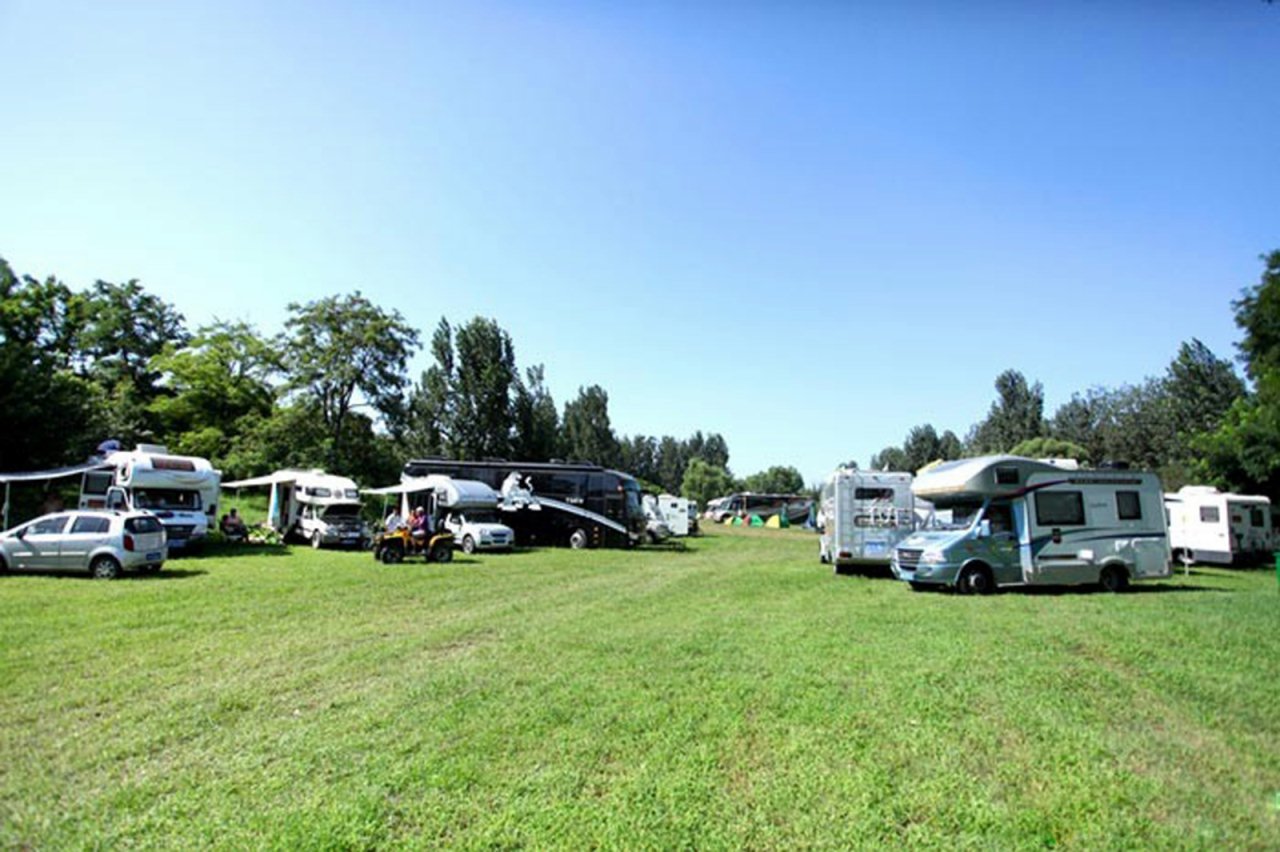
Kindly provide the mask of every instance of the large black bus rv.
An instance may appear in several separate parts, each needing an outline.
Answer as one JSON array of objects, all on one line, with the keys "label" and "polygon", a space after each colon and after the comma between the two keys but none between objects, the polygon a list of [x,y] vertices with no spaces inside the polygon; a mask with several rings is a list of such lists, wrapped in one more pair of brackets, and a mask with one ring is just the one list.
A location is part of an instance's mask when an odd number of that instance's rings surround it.
[{"label": "large black bus rv", "polygon": [[408,461],[403,468],[403,479],[414,478],[435,474],[483,482],[504,495],[507,507],[519,507],[503,513],[502,521],[514,529],[518,545],[550,545],[580,547],[629,547],[642,539],[646,526],[638,482],[634,477],[590,463],[546,463],[499,461],[470,461],[431,458]]}]

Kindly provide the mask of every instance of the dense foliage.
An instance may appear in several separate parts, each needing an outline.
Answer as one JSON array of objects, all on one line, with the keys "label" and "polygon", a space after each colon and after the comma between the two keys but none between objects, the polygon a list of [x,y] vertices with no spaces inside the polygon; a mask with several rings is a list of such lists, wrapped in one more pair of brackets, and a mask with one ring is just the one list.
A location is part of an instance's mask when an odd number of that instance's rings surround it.
[{"label": "dense foliage", "polygon": [[[0,258],[0,470],[29,470],[82,461],[104,438],[165,443],[178,452],[208,457],[231,477],[259,474],[284,466],[318,466],[374,484],[394,480],[404,459],[429,455],[514,458],[524,460],[579,459],[629,471],[651,487],[704,500],[734,490],[793,492],[804,489],[799,472],[781,464],[738,480],[729,469],[729,449],[723,435],[698,431],[687,437],[616,434],[609,417],[609,392],[599,385],[584,386],[558,410],[540,363],[520,370],[512,337],[493,319],[477,317],[457,328],[443,317],[429,340],[430,365],[414,383],[406,372],[421,338],[397,311],[378,307],[358,292],[290,306],[284,333],[267,338],[250,324],[218,322],[189,332],[180,313],[132,280],[121,285],[102,281],[79,293],[57,279],[18,275]],[[1198,339],[1183,342],[1163,375],[1116,388],[1092,387],[1077,393],[1050,415],[1044,411],[1044,388],[1012,367],[996,377],[990,412],[961,438],[927,423],[912,427],[901,446],[884,448],[869,460],[875,469],[916,470],[933,461],[992,452],[1071,456],[1092,464],[1118,459],[1160,472],[1169,489],[1194,480],[1280,498],[1280,250],[1265,256],[1263,278],[1232,304],[1243,335],[1239,356],[1251,386]]]}]

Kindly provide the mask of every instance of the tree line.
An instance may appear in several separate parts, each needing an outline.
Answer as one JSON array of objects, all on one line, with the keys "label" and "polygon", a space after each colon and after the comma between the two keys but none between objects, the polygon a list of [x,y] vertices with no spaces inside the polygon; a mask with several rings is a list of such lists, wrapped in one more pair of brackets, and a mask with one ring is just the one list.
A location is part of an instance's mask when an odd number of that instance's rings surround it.
[{"label": "tree line", "polygon": [[413,382],[407,364],[422,347],[420,335],[397,310],[380,308],[359,292],[288,305],[284,332],[268,337],[246,322],[217,321],[190,332],[177,308],[146,292],[135,279],[123,284],[99,281],[86,291],[74,291],[58,279],[19,275],[0,257],[0,405],[5,412],[0,443],[0,470],[41,469],[83,461],[102,440],[162,443],[175,453],[207,457],[229,477],[252,476],[285,467],[322,467],[373,484],[397,481],[403,461],[409,457],[502,458],[525,461],[581,460],[629,471],[655,490],[681,493],[692,461],[714,474],[691,482],[707,487],[738,484],[728,472],[729,448],[722,434],[697,432],[687,438],[617,434],[610,423],[607,392],[598,385],[584,387],[560,410],[547,389],[543,364],[518,369],[512,337],[493,320],[477,317],[456,328],[443,317],[429,340],[430,366]]},{"label": "tree line", "polygon": [[886,447],[869,459],[872,468],[913,471],[933,461],[1004,452],[1035,457],[1071,457],[1093,466],[1115,461],[1158,472],[1167,490],[1189,483],[1212,484],[1224,489],[1280,497],[1280,250],[1261,257],[1265,268],[1258,283],[1244,289],[1240,298],[1232,303],[1236,323],[1242,333],[1238,356],[1251,386],[1237,373],[1231,360],[1216,355],[1199,340],[1184,341],[1162,375],[1117,388],[1096,387],[1074,394],[1049,417],[1045,414],[1043,386],[1011,368],[995,378],[996,398],[984,419],[971,427],[963,440],[949,430],[939,435],[931,423],[912,427],[901,446]]},{"label": "tree line", "polygon": [[[494,320],[477,317],[457,327],[442,317],[427,343],[431,364],[414,381],[407,366],[424,342],[398,311],[377,306],[359,292],[288,305],[284,331],[268,337],[246,322],[217,321],[189,332],[182,314],[132,280],[122,284],[100,281],[78,292],[57,279],[17,275],[0,257],[0,471],[38,469],[82,461],[104,438],[165,443],[173,452],[208,457],[230,477],[256,475],[284,467],[322,467],[372,484],[396,481],[405,458],[439,455],[457,458],[499,457],[526,461],[585,460],[631,472],[649,487],[704,500],[737,490],[795,493],[806,487],[795,467],[776,466],[738,480],[729,469],[729,447],[720,433],[698,431],[686,438],[617,434],[610,423],[607,391],[598,385],[580,386],[576,397],[558,408],[546,385],[543,364],[519,368],[511,336]],[[990,412],[961,438],[927,423],[911,428],[901,446],[886,447],[869,459],[872,468],[913,471],[933,461],[996,452],[1074,457],[1095,465],[1118,460],[1159,472],[1170,489],[1191,481],[1280,498],[1280,255],[1264,256],[1264,273],[1232,306],[1243,336],[1238,354],[1248,381],[1198,340],[1184,342],[1162,375],[1117,388],[1090,387],[1046,417],[1043,387],[1012,368],[998,375]]]}]

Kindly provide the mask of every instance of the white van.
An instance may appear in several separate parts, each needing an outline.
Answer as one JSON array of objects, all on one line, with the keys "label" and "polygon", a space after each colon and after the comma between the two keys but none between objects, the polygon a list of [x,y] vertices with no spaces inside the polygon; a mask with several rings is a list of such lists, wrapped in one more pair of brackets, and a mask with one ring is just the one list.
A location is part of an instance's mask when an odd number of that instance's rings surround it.
[{"label": "white van", "polygon": [[197,457],[173,455],[162,445],[140,444],[133,451],[114,450],[103,456],[100,468],[83,472],[79,507],[83,509],[117,509],[149,512],[159,518],[165,527],[169,550],[180,549],[203,540],[216,522],[221,475],[208,460]]},{"label": "white van", "polygon": [[1175,560],[1180,560],[1220,564],[1255,563],[1269,559],[1275,543],[1271,505],[1268,497],[1219,492],[1216,488],[1205,486],[1185,486],[1177,492],[1163,495],[1167,512],[1171,546]]},{"label": "white van", "polygon": [[912,535],[895,548],[892,564],[893,573],[916,589],[932,586],[950,586],[963,593],[989,593],[999,586],[1098,584],[1117,592],[1133,580],[1171,577],[1171,556],[1160,482],[1156,474],[1124,470],[1072,470],[1042,461],[1004,455],[945,462],[920,473],[913,483],[913,493],[952,513],[952,522],[942,528]]}]

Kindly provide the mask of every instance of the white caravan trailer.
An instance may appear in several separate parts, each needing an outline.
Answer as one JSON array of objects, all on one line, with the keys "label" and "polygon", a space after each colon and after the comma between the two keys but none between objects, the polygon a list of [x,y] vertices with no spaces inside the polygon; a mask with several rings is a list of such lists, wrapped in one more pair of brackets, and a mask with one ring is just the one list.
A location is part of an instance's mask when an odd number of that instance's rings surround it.
[{"label": "white caravan trailer", "polygon": [[1124,470],[1071,470],[1045,462],[1005,455],[946,462],[920,473],[912,485],[916,497],[931,500],[938,509],[952,511],[952,524],[910,536],[893,551],[893,573],[917,589],[934,585],[952,586],[962,593],[991,593],[997,586],[1099,584],[1116,592],[1133,580],[1171,577],[1170,549],[1160,482],[1156,474]]},{"label": "white caravan trailer", "polygon": [[888,567],[895,546],[917,529],[914,496],[911,489],[912,477],[911,473],[866,471],[841,467],[828,477],[821,490],[819,514],[820,537],[819,557],[822,564],[832,564],[837,575],[850,567]]},{"label": "white caravan trailer", "polygon": [[353,480],[318,470],[284,469],[268,475],[225,483],[223,488],[270,487],[267,524],[284,537],[294,536],[318,548],[328,546],[366,547],[372,539],[372,532],[360,516],[362,508],[357,487]]},{"label": "white caravan trailer", "polygon": [[205,458],[171,455],[165,446],[142,444],[132,451],[114,450],[102,456],[100,469],[87,471],[83,474],[79,508],[118,508],[147,511],[158,517],[164,525],[170,549],[180,549],[201,541],[216,522],[221,475]]},{"label": "white caravan trailer", "polygon": [[1223,493],[1212,487],[1200,486],[1185,486],[1177,492],[1164,495],[1169,524],[1170,542],[1175,559],[1219,564],[1254,563],[1266,560],[1274,549],[1274,538],[1270,500],[1266,497]]}]

